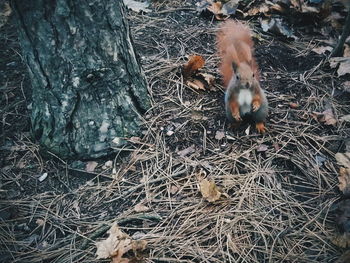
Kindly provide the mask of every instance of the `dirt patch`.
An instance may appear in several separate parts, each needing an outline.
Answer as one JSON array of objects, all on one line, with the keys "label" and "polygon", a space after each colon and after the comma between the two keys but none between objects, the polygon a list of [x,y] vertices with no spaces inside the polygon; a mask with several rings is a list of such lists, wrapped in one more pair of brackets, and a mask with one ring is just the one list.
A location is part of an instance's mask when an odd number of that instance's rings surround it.
[{"label": "dirt patch", "polygon": [[[349,136],[349,124],[326,126],[312,117],[312,112],[321,112],[330,106],[337,116],[349,114],[350,97],[340,89],[344,79],[337,78],[324,62],[325,58],[311,51],[309,44],[315,36],[309,35],[295,41],[288,41],[262,33],[253,20],[252,25],[261,37],[256,41],[256,56],[261,70],[261,82],[266,91],[270,107],[266,134],[262,136],[255,133],[253,128],[246,134],[249,122],[234,131],[226,121],[224,112],[223,91],[217,70],[218,60],[215,53],[215,31],[220,22],[200,16],[191,2],[187,6],[171,1],[161,1],[153,6],[154,12],[147,14],[128,13],[136,50],[148,80],[153,107],[145,116],[145,129],[143,138],[136,138],[118,154],[100,161],[94,172],[85,173],[86,162],[67,163],[52,156],[42,157],[38,146],[29,137],[29,119],[27,107],[30,103],[30,88],[26,71],[19,52],[16,33],[11,23],[1,28],[0,63],[1,110],[1,205],[2,231],[1,242],[4,248],[1,253],[4,262],[96,262],[94,241],[102,237],[112,222],[117,221],[123,230],[135,239],[145,239],[149,244],[144,262],[333,262],[342,252],[329,241],[335,231],[333,214],[329,212],[338,198],[336,167],[333,154],[342,149],[344,139]],[[207,60],[203,70],[216,76],[216,84],[212,90],[196,91],[186,86],[181,75],[181,66],[191,54],[200,54]],[[199,190],[199,174],[213,180],[224,195],[218,202],[210,203],[203,199]],[[147,213],[136,212],[134,208],[139,202],[151,208]],[[46,172],[48,176],[42,183],[37,179]],[[218,131],[226,133],[222,139],[215,138]],[[298,103],[298,108],[290,108],[290,103]]]}]

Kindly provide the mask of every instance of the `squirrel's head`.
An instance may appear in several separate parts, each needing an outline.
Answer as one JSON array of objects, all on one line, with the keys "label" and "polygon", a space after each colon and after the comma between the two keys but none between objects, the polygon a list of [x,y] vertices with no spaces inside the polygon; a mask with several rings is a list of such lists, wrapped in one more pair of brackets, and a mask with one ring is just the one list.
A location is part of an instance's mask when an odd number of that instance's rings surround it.
[{"label": "squirrel's head", "polygon": [[247,63],[243,62],[238,65],[234,63],[232,64],[234,71],[234,78],[236,78],[236,83],[240,83],[239,84],[238,86],[242,89],[252,89],[254,86],[256,82],[255,74],[252,68],[252,66]]}]

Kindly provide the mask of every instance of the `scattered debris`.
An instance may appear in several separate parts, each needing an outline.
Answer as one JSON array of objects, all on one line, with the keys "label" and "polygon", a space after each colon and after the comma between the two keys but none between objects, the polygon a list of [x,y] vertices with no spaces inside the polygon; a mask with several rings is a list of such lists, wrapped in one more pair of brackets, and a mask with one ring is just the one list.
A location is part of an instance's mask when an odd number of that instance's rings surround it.
[{"label": "scattered debris", "polygon": [[88,163],[87,161],[86,168],[86,172],[93,172],[97,166],[98,164],[97,162],[93,161],[89,161]]},{"label": "scattered debris", "polygon": [[184,157],[189,154],[195,152],[195,145],[191,145],[191,146],[184,149],[180,151],[177,151],[177,154],[182,157]]},{"label": "scattered debris", "polygon": [[336,68],[338,67],[337,71],[337,75],[339,76],[343,76],[347,74],[350,74],[350,57],[333,57],[329,59],[330,67],[332,68]]},{"label": "scattered debris", "polygon": [[132,240],[130,236],[121,231],[115,222],[108,231],[109,235],[107,239],[97,242],[96,241],[97,252],[96,250],[97,259],[104,259],[111,258],[113,263],[130,262],[127,258],[123,258],[124,254],[133,249],[135,255],[139,251],[146,249],[147,243],[145,240],[137,240],[139,241]]},{"label": "scattered debris", "polygon": [[152,11],[149,8],[148,10],[149,4],[148,2],[141,2],[133,0],[123,0],[123,1],[125,5],[126,6],[133,11],[138,13],[142,11],[143,12],[148,13]]},{"label": "scattered debris", "polygon": [[221,193],[216,185],[214,181],[208,181],[207,179],[203,179],[200,183],[200,191],[203,197],[204,198],[208,201],[210,202],[214,202],[220,199]]},{"label": "scattered debris", "polygon": [[137,212],[145,212],[150,210],[150,209],[149,207],[144,205],[141,203],[137,204],[134,208],[134,211]]},{"label": "scattered debris", "polygon": [[257,147],[257,152],[266,152],[268,150],[268,146],[264,144],[260,144],[258,148]]},{"label": "scattered debris", "polygon": [[215,135],[215,139],[220,140],[222,140],[225,136],[225,132],[223,131],[216,131]]},{"label": "scattered debris", "polygon": [[333,113],[332,109],[328,108],[330,109],[327,109],[321,113],[317,112],[313,112],[312,115],[313,116],[315,120],[320,121],[318,122],[323,123],[326,125],[336,126],[337,122],[337,121]]},{"label": "scattered debris", "polygon": [[44,173],[40,176],[38,178],[39,182],[41,182],[45,180],[47,178],[48,174],[46,171],[45,173]]},{"label": "scattered debris", "polygon": [[260,20],[261,26],[264,32],[270,32],[290,38],[296,39],[296,37],[293,33],[293,32],[287,25],[283,20],[282,18],[272,18],[268,19],[262,19]]}]

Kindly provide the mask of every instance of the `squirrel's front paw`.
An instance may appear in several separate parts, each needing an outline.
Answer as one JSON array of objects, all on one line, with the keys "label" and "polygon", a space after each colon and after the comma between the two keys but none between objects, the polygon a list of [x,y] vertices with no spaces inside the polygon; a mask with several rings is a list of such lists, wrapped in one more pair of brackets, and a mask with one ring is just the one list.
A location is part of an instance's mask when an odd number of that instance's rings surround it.
[{"label": "squirrel's front paw", "polygon": [[235,113],[237,114],[233,114],[234,119],[237,121],[242,121],[241,117],[239,113]]},{"label": "squirrel's front paw", "polygon": [[255,112],[260,108],[261,104],[259,101],[253,101],[252,106],[253,112]]},{"label": "squirrel's front paw", "polygon": [[266,132],[266,129],[264,123],[260,122],[261,123],[256,123],[256,129],[258,133],[262,134]]}]

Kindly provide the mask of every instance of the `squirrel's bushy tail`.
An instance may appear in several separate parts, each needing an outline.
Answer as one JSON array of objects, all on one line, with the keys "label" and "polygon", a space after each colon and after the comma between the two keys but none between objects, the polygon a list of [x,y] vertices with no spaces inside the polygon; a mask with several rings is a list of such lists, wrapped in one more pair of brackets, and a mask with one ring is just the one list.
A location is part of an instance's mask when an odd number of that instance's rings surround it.
[{"label": "squirrel's bushy tail", "polygon": [[221,25],[218,31],[217,36],[217,46],[218,54],[221,59],[220,72],[223,78],[224,84],[226,87],[234,74],[232,64],[239,66],[240,63],[245,62],[250,65],[251,65],[254,71],[257,71],[257,66],[252,56],[253,48],[253,42],[251,38],[251,32],[249,28],[245,25],[240,22],[236,22],[232,20],[228,20]]}]

